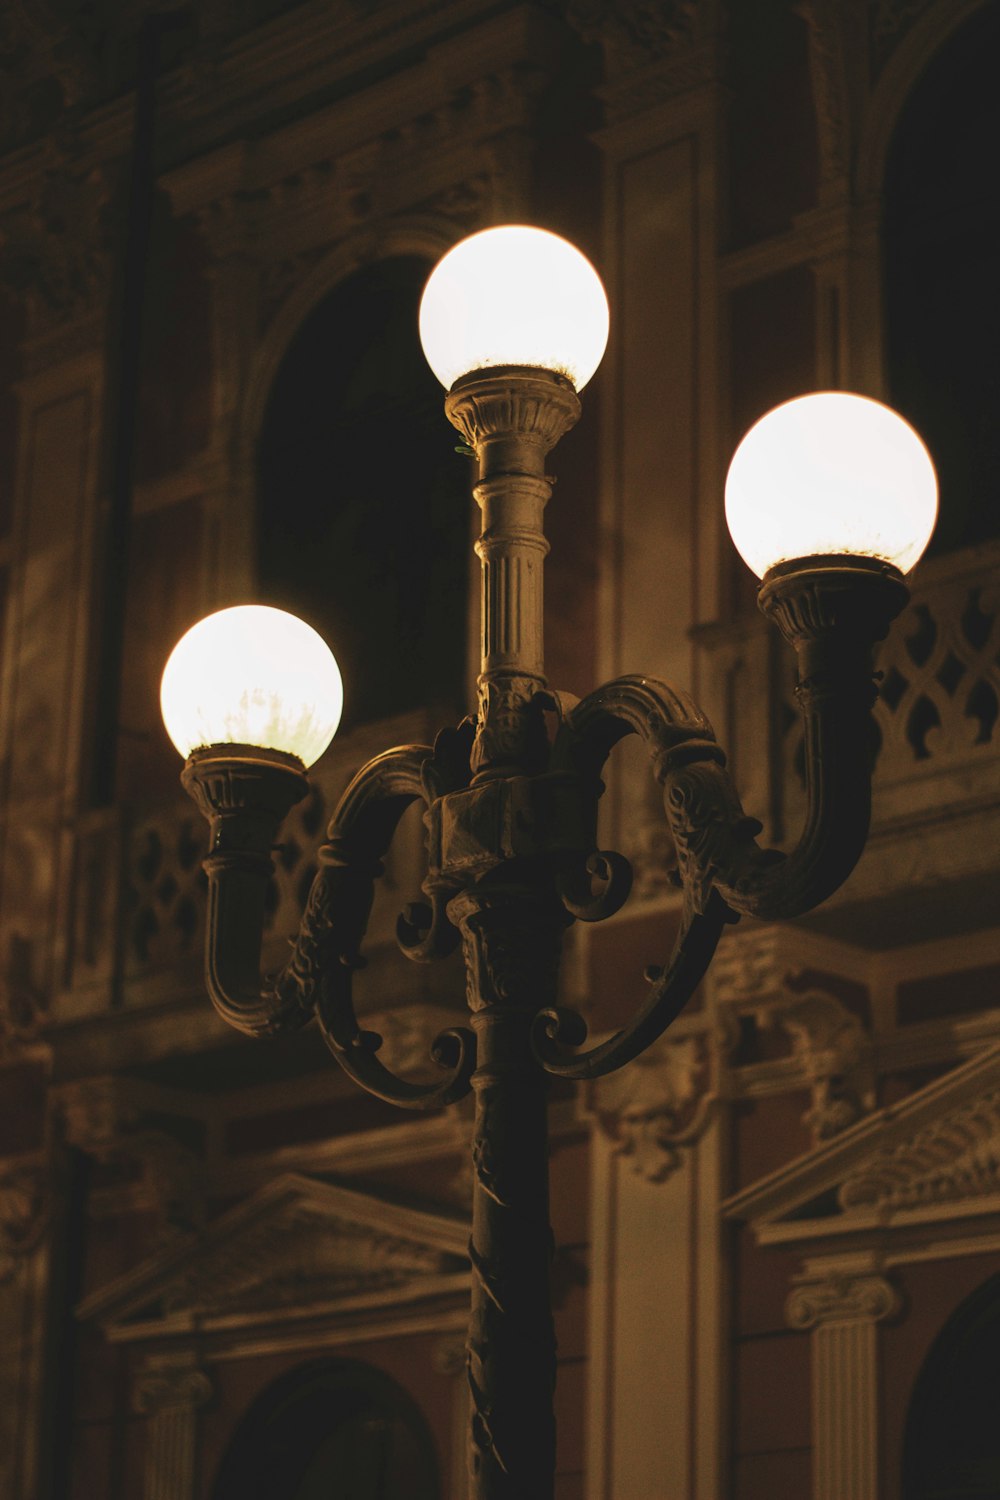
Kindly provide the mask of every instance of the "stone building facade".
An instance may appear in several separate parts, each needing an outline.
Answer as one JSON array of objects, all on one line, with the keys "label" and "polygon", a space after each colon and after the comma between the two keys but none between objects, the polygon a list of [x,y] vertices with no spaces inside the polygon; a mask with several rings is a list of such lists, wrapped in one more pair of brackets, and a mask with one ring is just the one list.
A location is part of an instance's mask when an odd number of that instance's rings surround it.
[{"label": "stone building facade", "polygon": [[[0,21],[0,733],[0,1492],[14,1500],[226,1500],[234,1494],[308,1500],[343,1475],[371,1499],[463,1496],[469,1116],[460,1108],[416,1119],[355,1093],[312,1033],[264,1044],[227,1033],[202,991],[204,832],[157,716],[158,674],[175,639],[210,608],[258,597],[297,608],[328,632],[345,668],[348,714],[276,856],[266,959],[281,960],[329,812],[353,771],[384,746],[429,738],[472,702],[477,646],[469,476],[416,351],[413,313],[426,270],[457,238],[498,221],[534,221],[574,239],[602,271],[612,308],[612,341],[575,430],[554,455],[547,662],[551,682],[576,694],[620,672],[645,672],[694,690],[731,755],[743,798],[777,846],[794,841],[804,806],[790,666],[725,535],[721,494],[730,454],[746,427],[773,404],[810,388],[843,387],[893,401],[925,434],[942,474],[942,526],[882,655],[875,813],[869,849],[844,889],[813,916],[781,928],[746,922],[729,932],[707,983],[662,1042],[614,1078],[551,1097],[560,1500],[953,1500],[1000,1491],[995,1422],[1000,1276],[1000,511],[996,485],[997,217],[991,171],[1000,16],[996,0],[308,0],[18,1]],[[666,825],[642,757],[612,757],[604,824],[637,876],[624,911],[567,939],[564,992],[600,1034],[628,1016],[679,920]],[[420,890],[422,828],[403,821],[372,921],[361,1008],[398,1068],[423,1077],[431,1040],[464,1006],[460,971],[407,965],[393,944],[396,912]]]}]

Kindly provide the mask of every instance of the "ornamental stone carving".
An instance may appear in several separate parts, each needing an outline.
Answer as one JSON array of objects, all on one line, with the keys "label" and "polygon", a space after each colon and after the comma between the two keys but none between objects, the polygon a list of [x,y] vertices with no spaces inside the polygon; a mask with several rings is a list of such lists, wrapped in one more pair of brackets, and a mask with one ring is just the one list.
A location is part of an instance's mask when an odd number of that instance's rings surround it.
[{"label": "ornamental stone carving", "polygon": [[834,1322],[878,1322],[894,1315],[902,1304],[896,1288],[882,1275],[831,1275],[825,1279],[802,1285],[792,1291],[786,1303],[786,1319],[793,1328],[803,1330]]},{"label": "ornamental stone carving", "polygon": [[593,1085],[590,1105],[607,1135],[616,1143],[617,1153],[630,1159],[633,1171],[648,1182],[663,1182],[681,1165],[681,1148],[695,1144],[710,1121],[717,1097],[709,1089],[709,1065],[703,1038],[689,1037],[676,1041],[661,1040],[632,1062],[629,1068],[602,1078]]},{"label": "ornamental stone carving", "polygon": [[753,927],[741,927],[725,933],[718,947],[711,974],[712,989],[717,1008],[740,1006],[755,1006],[783,982],[788,964],[783,962],[787,949],[785,938],[779,927],[759,924]]},{"label": "ornamental stone carving", "polygon": [[214,1393],[211,1380],[202,1369],[192,1364],[181,1363],[176,1365],[164,1364],[145,1369],[139,1374],[134,1388],[133,1397],[136,1411],[148,1416],[176,1409],[194,1411],[208,1403]]},{"label": "ornamental stone carving", "polygon": [[165,1312],[204,1310],[215,1314],[238,1308],[242,1310],[323,1301],[389,1289],[415,1276],[446,1273],[452,1263],[446,1253],[329,1213],[300,1202],[278,1215],[248,1226],[237,1239],[213,1246],[160,1291]]},{"label": "ornamental stone carving", "polygon": [[18,1266],[39,1244],[48,1222],[48,1194],[45,1176],[42,1167],[23,1165],[8,1168],[0,1177],[0,1285],[12,1278]]},{"label": "ornamental stone carving", "polygon": [[142,1128],[142,1092],[131,1089],[128,1081],[118,1077],[98,1077],[65,1086],[57,1092],[66,1138],[71,1145],[102,1162],[126,1161],[139,1163],[142,1180],[129,1191],[157,1214],[159,1240],[169,1240],[178,1232],[196,1229],[204,1223],[205,1208],[202,1158],[164,1129]]},{"label": "ornamental stone carving", "polygon": [[850,144],[848,54],[844,33],[845,21],[841,7],[832,0],[800,0],[797,10],[807,24],[809,32],[809,64],[817,117],[820,163],[821,195],[828,197],[836,185],[846,190],[850,161]]},{"label": "ornamental stone carving", "polygon": [[837,1195],[842,1209],[874,1209],[887,1218],[901,1211],[949,1203],[959,1199],[991,1196],[1000,1189],[1000,1090],[993,1090],[936,1120],[893,1149],[877,1153],[843,1182]]},{"label": "ornamental stone carving", "polygon": [[28,1050],[36,1049],[41,1039],[41,1028],[47,998],[34,982],[31,973],[31,945],[16,935],[11,936],[8,958],[0,984],[0,1067],[20,1060]]},{"label": "ornamental stone carving", "polygon": [[608,82],[603,91],[611,119],[638,113],[687,88],[709,81],[718,73],[718,7],[714,0],[624,0],[568,0],[565,17],[586,41],[599,43],[603,49]]},{"label": "ornamental stone carving", "polygon": [[763,1026],[783,1028],[791,1039],[793,1056],[800,1064],[811,1091],[811,1105],[804,1118],[816,1143],[833,1137],[874,1108],[875,1098],[870,1039],[859,1018],[831,994],[816,988],[799,995],[786,992],[757,1011]]},{"label": "ornamental stone carving", "polygon": [[43,174],[30,200],[0,217],[0,279],[27,303],[36,333],[99,310],[109,288],[111,265],[108,217],[109,187],[103,171],[67,160]]}]

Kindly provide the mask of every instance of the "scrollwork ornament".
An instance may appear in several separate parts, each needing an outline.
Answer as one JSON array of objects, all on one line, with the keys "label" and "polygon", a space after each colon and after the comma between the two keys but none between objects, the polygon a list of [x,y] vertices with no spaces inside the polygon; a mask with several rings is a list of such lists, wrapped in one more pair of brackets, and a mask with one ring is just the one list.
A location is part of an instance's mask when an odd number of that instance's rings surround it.
[{"label": "scrollwork ornament", "polygon": [[615,1143],[617,1153],[630,1161],[635,1173],[650,1183],[666,1181],[680,1165],[682,1148],[695,1146],[712,1118],[716,1097],[708,1088],[708,1067],[703,1044],[697,1037],[687,1037],[676,1043],[658,1042],[641,1055],[633,1067],[600,1079],[593,1091],[593,1106],[605,1131]]},{"label": "scrollwork ornament", "polygon": [[799,1286],[792,1291],[786,1304],[786,1319],[793,1328],[803,1330],[830,1323],[879,1322],[893,1316],[901,1307],[901,1298],[893,1284],[883,1276],[875,1274],[861,1275],[833,1274],[827,1278]]},{"label": "scrollwork ornament", "polygon": [[143,1415],[150,1416],[172,1410],[194,1411],[206,1405],[215,1394],[211,1380],[205,1371],[195,1366],[163,1366],[142,1372],[137,1380],[134,1392],[135,1410]]}]

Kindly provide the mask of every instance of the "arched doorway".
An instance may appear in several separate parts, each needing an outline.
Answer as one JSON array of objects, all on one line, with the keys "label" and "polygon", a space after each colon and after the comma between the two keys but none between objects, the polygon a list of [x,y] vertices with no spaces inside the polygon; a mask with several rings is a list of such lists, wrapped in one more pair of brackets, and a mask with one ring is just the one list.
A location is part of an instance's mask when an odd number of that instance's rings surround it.
[{"label": "arched doorway", "polygon": [[898,120],[885,167],[883,232],[888,398],[922,432],[934,457],[941,485],[941,514],[931,550],[945,552],[1000,535],[1000,423],[1000,369],[996,353],[1000,338],[1000,201],[995,188],[996,142],[1000,137],[1000,92],[996,87],[996,59],[1000,52],[1000,4],[993,0],[949,38],[915,86]]},{"label": "arched doorway", "polygon": [[443,392],[422,354],[418,331],[418,306],[430,264],[417,255],[397,255],[363,266],[336,286],[310,314],[290,343],[270,392],[258,443],[257,575],[259,599],[300,613],[328,639],[341,665],[345,686],[344,728],[422,706],[435,706],[448,717],[464,712],[465,626],[471,528],[467,462],[455,454],[456,436],[442,412]]},{"label": "arched doorway", "polygon": [[935,1340],[918,1377],[907,1414],[903,1457],[902,1500],[995,1500],[1000,1494],[1000,1426],[996,1417],[1000,1409],[1000,1275],[993,1276],[958,1307]]},{"label": "arched doorway", "polygon": [[211,1493],[211,1500],[378,1500],[440,1500],[440,1483],[433,1441],[424,1418],[407,1394],[383,1373],[357,1361],[327,1359],[304,1365],[278,1380],[258,1397],[239,1424],[220,1466]]}]

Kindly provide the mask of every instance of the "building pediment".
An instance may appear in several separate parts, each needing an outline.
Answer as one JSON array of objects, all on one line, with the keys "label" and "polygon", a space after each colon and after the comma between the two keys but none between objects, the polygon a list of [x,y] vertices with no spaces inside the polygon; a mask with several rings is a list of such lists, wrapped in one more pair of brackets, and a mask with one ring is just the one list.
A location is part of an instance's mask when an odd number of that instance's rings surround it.
[{"label": "building pediment", "polygon": [[865,1246],[887,1243],[888,1239],[926,1241],[929,1230],[936,1240],[951,1242],[961,1238],[983,1241],[993,1236],[1000,1244],[1000,1047],[993,1047],[897,1103],[873,1113],[848,1130],[731,1197],[723,1206],[728,1218],[749,1222],[760,1244]]},{"label": "building pediment", "polygon": [[90,1295],[78,1308],[79,1317],[97,1322],[112,1341],[171,1337],[194,1329],[203,1335],[303,1320],[374,1326],[407,1310],[464,1300],[468,1287],[467,1226],[443,1214],[401,1206],[355,1190],[300,1175],[284,1175],[218,1218],[207,1229],[153,1255],[110,1285]]}]

